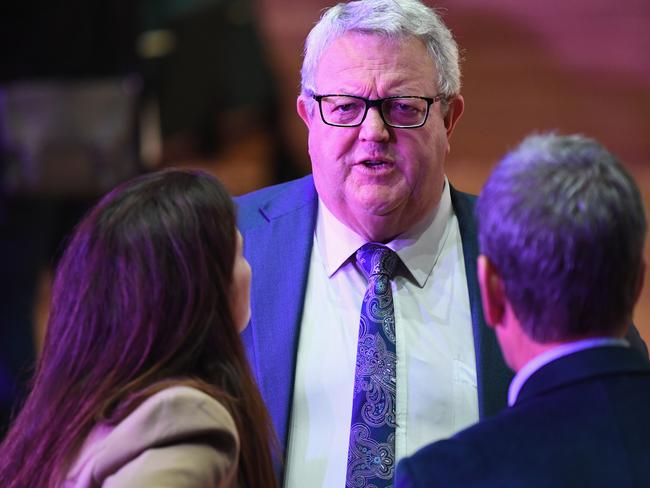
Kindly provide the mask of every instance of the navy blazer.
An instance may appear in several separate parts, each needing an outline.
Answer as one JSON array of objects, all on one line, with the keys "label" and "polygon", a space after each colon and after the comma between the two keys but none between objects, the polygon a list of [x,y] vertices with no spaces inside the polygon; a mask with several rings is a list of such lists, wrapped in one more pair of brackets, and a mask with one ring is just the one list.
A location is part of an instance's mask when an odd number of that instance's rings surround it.
[{"label": "navy blazer", "polygon": [[650,487],[650,364],[636,349],[608,346],[580,351],[553,361],[535,372],[525,383],[514,406],[459,433],[450,439],[431,444],[398,463],[395,488],[436,487],[606,487]]},{"label": "navy blazer", "polygon": [[[252,268],[251,302],[252,320],[242,335],[253,371],[274,423],[282,449],[286,451],[286,444],[292,400],[299,332],[316,221],[318,200],[312,175],[300,179],[266,188],[237,198],[239,228],[244,238],[244,253]],[[484,322],[476,270],[478,252],[477,233],[474,214],[475,197],[450,187],[453,208],[458,220],[462,242],[472,320],[476,360],[479,414],[482,419],[496,413],[507,405],[507,391],[512,374],[502,358],[495,335]],[[634,343],[644,347],[636,329],[632,329]]]}]

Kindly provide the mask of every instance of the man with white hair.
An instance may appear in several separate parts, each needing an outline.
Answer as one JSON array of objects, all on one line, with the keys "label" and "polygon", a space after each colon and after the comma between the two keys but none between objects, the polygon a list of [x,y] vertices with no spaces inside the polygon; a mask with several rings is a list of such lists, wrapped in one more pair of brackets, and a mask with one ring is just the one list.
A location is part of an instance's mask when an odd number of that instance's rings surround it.
[{"label": "man with white hair", "polygon": [[339,4],[326,11],[307,37],[297,111],[309,130],[308,142],[313,174],[299,180],[261,190],[238,199],[240,229],[246,241],[245,254],[252,267],[252,323],[244,335],[250,359],[286,456],[284,480],[287,487],[322,486],[392,486],[396,461],[432,441],[446,437],[503,407],[511,375],[500,355],[494,335],[484,326],[476,277],[477,248],[473,212],[474,197],[454,190],[445,176],[444,161],[450,150],[450,137],[463,111],[457,43],[436,12],[417,0],[365,0]]}]

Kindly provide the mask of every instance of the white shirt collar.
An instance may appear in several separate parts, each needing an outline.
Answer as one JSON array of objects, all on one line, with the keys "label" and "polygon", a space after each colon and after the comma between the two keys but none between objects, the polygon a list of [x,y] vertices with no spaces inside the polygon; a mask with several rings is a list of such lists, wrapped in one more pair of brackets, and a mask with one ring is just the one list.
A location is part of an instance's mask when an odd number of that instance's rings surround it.
[{"label": "white shirt collar", "polygon": [[526,381],[537,371],[547,364],[559,358],[585,349],[613,345],[618,346],[629,347],[629,343],[624,339],[607,337],[601,338],[592,338],[563,344],[542,353],[536,356],[524,365],[517,373],[513,379],[509,387],[508,398],[508,406],[514,405],[521,390]]},{"label": "white shirt collar", "polygon": [[[424,286],[434,267],[449,232],[449,222],[453,211],[448,181],[445,176],[444,186],[439,205],[420,223],[385,245],[395,251],[420,287]],[[319,198],[318,212],[315,235],[321,255],[327,274],[331,277],[367,241],[336,218]]]}]

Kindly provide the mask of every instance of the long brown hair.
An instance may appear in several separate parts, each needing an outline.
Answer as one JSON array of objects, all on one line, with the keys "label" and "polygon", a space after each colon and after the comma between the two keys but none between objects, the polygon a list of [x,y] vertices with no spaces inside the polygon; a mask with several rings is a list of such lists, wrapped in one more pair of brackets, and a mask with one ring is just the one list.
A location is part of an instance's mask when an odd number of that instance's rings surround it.
[{"label": "long brown hair", "polygon": [[90,430],[100,421],[117,423],[147,397],[171,383],[188,383],[208,392],[224,404],[234,418],[241,441],[238,485],[251,487],[276,485],[271,453],[275,439],[270,420],[250,371],[243,347],[230,310],[229,302],[236,248],[236,227],[233,203],[221,184],[209,175],[199,172],[168,170],[139,177],[114,189],[81,221],[57,269],[44,348],[33,382],[31,392],[0,448],[0,483],[3,487],[54,486],[61,482]]}]

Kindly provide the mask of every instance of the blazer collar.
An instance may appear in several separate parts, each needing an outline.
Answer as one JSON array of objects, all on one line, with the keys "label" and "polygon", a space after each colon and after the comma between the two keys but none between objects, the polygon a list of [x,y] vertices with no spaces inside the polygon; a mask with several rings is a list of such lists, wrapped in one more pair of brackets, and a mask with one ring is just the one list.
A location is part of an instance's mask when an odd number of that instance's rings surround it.
[{"label": "blazer collar", "polygon": [[506,406],[508,386],[514,374],[505,364],[494,332],[485,325],[477,276],[477,259],[479,252],[478,246],[477,227],[474,212],[476,197],[456,190],[452,184],[450,188],[452,204],[457,218],[462,242],[464,261],[466,273],[475,348],[479,414],[481,419],[496,414]]},{"label": "blazer collar", "polygon": [[650,363],[636,349],[618,346],[603,346],[583,350],[564,356],[547,364],[535,372],[524,384],[519,394],[515,406],[533,397],[589,378],[611,374],[630,373],[643,373],[650,374]]},{"label": "blazer collar", "polygon": [[286,447],[289,415],[292,400],[297,346],[316,216],[317,199],[312,177],[308,176],[299,180],[267,189],[260,193],[241,198],[243,219],[246,230],[244,246],[246,256],[254,270],[252,277],[251,292],[252,322],[242,334],[258,384],[271,415],[281,446]]}]

